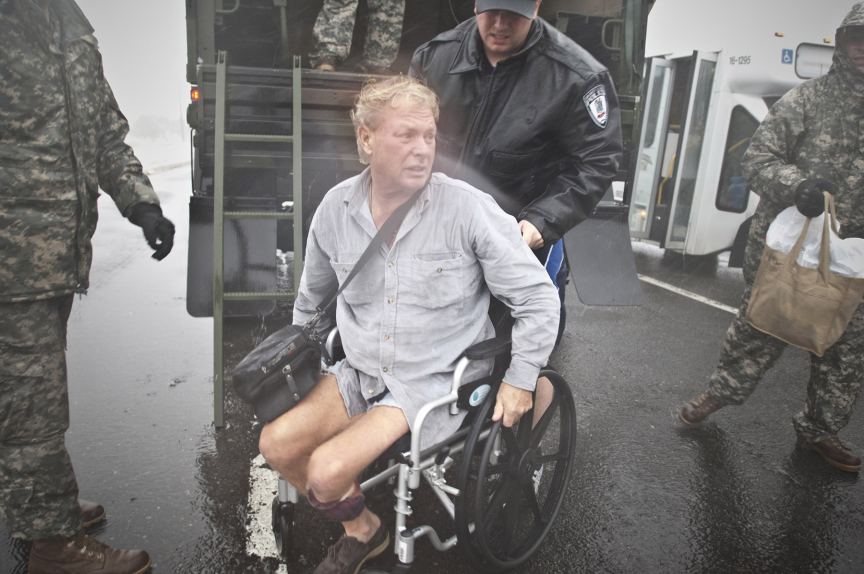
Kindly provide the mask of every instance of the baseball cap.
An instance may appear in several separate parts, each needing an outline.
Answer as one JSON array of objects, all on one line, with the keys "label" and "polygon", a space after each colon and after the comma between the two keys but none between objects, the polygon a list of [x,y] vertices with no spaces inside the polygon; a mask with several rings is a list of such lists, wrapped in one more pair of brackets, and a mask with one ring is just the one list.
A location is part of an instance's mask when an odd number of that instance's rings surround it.
[{"label": "baseball cap", "polygon": [[536,0],[476,0],[476,10],[478,14],[490,10],[504,10],[512,12],[529,19],[534,18],[536,4]]}]

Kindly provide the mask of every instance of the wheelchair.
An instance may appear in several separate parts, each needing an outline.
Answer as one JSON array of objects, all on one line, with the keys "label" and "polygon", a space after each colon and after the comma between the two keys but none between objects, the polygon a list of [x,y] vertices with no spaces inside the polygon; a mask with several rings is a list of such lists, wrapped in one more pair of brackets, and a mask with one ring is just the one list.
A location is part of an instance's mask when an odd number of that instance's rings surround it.
[{"label": "wheelchair", "polygon": [[[425,536],[437,551],[447,551],[457,545],[468,563],[479,572],[501,572],[518,567],[529,559],[545,539],[562,505],[571,476],[576,444],[576,416],[574,399],[566,380],[554,370],[544,369],[538,374],[551,382],[554,392],[551,402],[540,419],[534,422],[533,407],[511,429],[491,420],[499,385],[508,364],[511,345],[508,335],[481,342],[466,350],[456,366],[450,393],[423,406],[414,421],[413,432],[405,435],[380,456],[360,477],[362,491],[368,495],[395,485],[395,546],[398,562],[392,573],[408,572],[414,559],[415,541]],[[425,525],[408,529],[407,522],[412,515],[412,491],[419,487],[425,481],[454,522],[456,535],[442,541],[432,526]],[[294,527],[294,505],[299,502],[299,493],[280,476],[277,494],[272,503],[272,527],[280,557],[286,561],[292,554]],[[424,420],[436,408],[448,408],[454,416],[461,407],[469,411],[462,428],[445,440],[421,451],[420,446]],[[462,385],[462,376],[470,362],[495,358],[495,368],[490,376]],[[333,358],[338,339],[338,328],[333,328],[326,340],[328,355]],[[455,484],[448,484],[446,474],[456,463],[453,456],[462,454],[455,474]],[[364,569],[365,574],[385,574],[382,570]]]}]

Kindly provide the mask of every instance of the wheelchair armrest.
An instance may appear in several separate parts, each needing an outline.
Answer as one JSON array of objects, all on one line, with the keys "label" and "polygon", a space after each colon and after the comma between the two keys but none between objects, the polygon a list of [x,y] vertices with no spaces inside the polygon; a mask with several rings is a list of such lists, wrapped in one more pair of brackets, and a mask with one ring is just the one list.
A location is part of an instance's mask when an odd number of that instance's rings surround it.
[{"label": "wheelchair armrest", "polygon": [[509,335],[505,335],[483,341],[473,345],[464,351],[464,356],[470,360],[474,361],[492,358],[502,354],[510,352],[512,343]]}]

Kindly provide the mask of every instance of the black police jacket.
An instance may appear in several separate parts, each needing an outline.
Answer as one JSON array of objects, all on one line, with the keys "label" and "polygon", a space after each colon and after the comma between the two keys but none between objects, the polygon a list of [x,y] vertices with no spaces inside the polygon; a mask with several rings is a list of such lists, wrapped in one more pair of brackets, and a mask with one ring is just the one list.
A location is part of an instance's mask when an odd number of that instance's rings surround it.
[{"label": "black police jacket", "polygon": [[589,216],[610,185],[616,172],[622,148],[617,94],[608,71],[585,50],[538,17],[533,23],[522,51],[491,67],[485,56],[474,17],[416,49],[409,74],[423,79],[441,98],[435,168],[491,194],[508,213],[531,222],[540,231],[546,244],[554,243],[570,229]]}]

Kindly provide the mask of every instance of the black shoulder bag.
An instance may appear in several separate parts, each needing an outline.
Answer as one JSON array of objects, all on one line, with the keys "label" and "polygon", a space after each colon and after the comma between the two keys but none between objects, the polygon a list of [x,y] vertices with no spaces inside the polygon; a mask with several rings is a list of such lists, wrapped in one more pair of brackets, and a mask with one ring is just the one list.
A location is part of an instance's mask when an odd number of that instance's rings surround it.
[{"label": "black shoulder bag", "polygon": [[321,356],[330,362],[323,342],[315,330],[323,315],[336,301],[338,296],[384,242],[398,230],[405,216],[421,194],[424,186],[393,212],[378,231],[342,285],[333,288],[322,301],[312,319],[304,325],[293,325],[282,328],[268,337],[245,357],[234,369],[232,382],[237,395],[252,407],[258,419],[266,423],[275,419],[295,406],[318,382],[321,370]]}]

